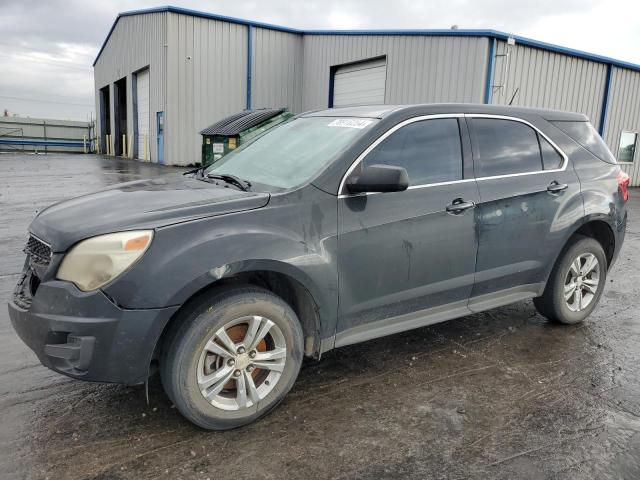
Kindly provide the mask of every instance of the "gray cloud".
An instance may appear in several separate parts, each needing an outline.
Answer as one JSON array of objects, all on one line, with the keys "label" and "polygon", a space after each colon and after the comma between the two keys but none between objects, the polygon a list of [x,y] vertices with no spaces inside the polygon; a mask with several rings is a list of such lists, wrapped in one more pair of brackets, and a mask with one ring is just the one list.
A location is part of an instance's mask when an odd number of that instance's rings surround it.
[{"label": "gray cloud", "polygon": [[[455,23],[461,28],[491,28],[640,63],[640,8],[637,2],[626,0],[544,0],[527,2],[514,0],[433,0],[428,2],[409,0],[384,1],[380,0],[303,0],[241,1],[235,0],[201,1],[174,1],[178,6],[300,28],[448,28]],[[33,0],[0,0],[2,6],[0,17],[0,108],[24,115],[66,118],[86,118],[93,113],[93,77],[91,65],[95,56],[118,12],[153,7],[159,4],[149,0],[130,1],[124,0],[50,0],[45,2]]]}]

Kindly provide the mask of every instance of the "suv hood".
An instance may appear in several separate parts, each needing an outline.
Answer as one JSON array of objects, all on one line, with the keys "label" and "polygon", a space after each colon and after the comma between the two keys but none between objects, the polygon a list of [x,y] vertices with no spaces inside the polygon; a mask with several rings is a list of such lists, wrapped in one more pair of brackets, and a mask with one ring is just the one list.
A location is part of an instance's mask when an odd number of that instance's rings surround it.
[{"label": "suv hood", "polygon": [[228,188],[181,175],[167,175],[162,177],[119,184],[100,191],[57,203],[45,209],[34,219],[29,228],[30,232],[50,244],[54,252],[63,252],[80,240],[97,235],[125,230],[150,229],[197,219],[254,209],[266,206],[271,195],[265,193],[240,191],[232,187]]}]

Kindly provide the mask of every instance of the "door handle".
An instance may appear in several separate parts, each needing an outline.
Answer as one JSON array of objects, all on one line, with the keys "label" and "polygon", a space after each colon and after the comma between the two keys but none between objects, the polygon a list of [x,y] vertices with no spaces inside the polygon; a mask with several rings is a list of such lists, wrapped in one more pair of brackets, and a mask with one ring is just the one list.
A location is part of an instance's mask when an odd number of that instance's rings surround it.
[{"label": "door handle", "polygon": [[458,215],[469,209],[473,208],[477,205],[473,202],[467,202],[460,198],[456,198],[451,204],[446,206],[446,212],[451,214]]},{"label": "door handle", "polygon": [[551,193],[558,193],[568,188],[568,184],[563,184],[556,182],[558,181],[554,181],[547,187],[547,191]]}]

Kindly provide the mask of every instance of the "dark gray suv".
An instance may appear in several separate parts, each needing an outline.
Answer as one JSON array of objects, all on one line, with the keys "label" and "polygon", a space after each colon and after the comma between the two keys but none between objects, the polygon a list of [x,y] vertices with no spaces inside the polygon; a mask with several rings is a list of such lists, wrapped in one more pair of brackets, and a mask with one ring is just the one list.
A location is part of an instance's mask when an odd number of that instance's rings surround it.
[{"label": "dark gray suv", "polygon": [[251,422],[271,410],[292,387],[304,356],[316,357],[331,349],[532,298],[538,311],[550,320],[571,324],[583,321],[596,306],[604,288],[606,275],[624,240],[629,181],[585,116],[571,113],[474,105],[435,105],[350,107],[302,114],[227,155],[208,169],[123,184],[51,206],[40,213],[30,226],[24,270],[9,307],[13,327],[46,367],[81,380],[142,384],[157,366],[168,395],[185,417],[207,429],[228,429]]}]

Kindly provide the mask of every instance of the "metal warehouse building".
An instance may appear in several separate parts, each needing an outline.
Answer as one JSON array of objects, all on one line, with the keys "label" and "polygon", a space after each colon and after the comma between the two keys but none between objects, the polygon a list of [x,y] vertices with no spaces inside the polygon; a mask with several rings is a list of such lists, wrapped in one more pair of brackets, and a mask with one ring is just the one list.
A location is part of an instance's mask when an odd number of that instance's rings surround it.
[{"label": "metal warehouse building", "polygon": [[200,162],[202,141],[198,132],[219,119],[242,110],[266,107],[286,107],[293,112],[366,103],[396,104],[438,102],[468,102],[539,107],[582,112],[590,118],[635,184],[640,185],[640,160],[635,148],[640,127],[640,66],[490,30],[309,31],[293,29],[173,7],[166,7],[122,13],[117,17],[95,61],[94,66],[97,130],[103,152],[107,151],[106,135],[112,136],[113,154],[178,165]]}]

